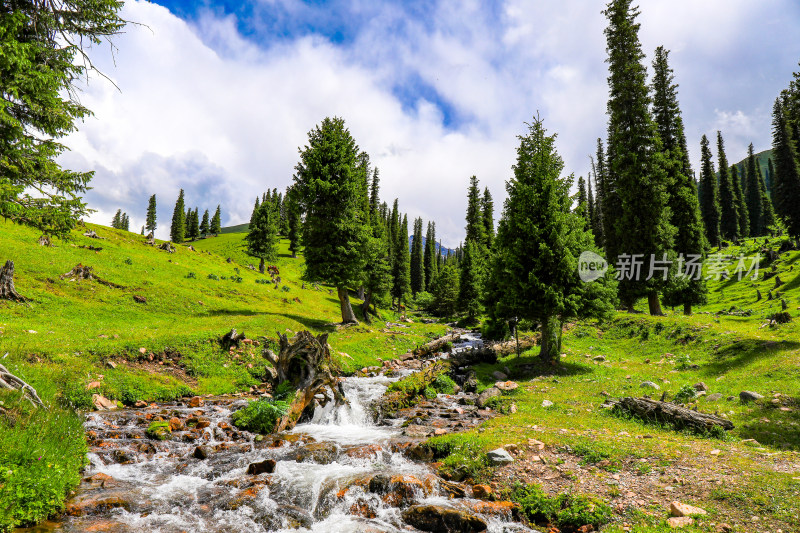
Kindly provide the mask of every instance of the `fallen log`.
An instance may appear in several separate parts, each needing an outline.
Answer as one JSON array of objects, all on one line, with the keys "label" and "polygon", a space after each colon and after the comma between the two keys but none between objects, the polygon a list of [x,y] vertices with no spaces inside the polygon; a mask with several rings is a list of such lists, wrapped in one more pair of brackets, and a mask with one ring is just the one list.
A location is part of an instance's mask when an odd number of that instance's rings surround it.
[{"label": "fallen log", "polygon": [[276,423],[274,433],[292,429],[304,415],[309,417],[317,406],[323,406],[332,400],[337,405],[346,404],[344,393],[339,377],[334,377],[329,347],[326,333],[315,337],[309,331],[302,331],[290,340],[286,335],[278,333],[280,348],[278,354],[267,348],[263,350],[263,356],[273,365],[274,373],[270,376],[274,392],[286,382],[290,383],[294,394],[290,396],[290,404],[285,414]]},{"label": "fallen log", "polygon": [[451,354],[450,358],[449,358],[453,367],[460,368],[472,366],[483,363],[494,364],[497,362],[498,357],[497,352],[490,347],[483,347],[475,349],[465,350],[455,354]]},{"label": "fallen log", "polygon": [[[489,346],[498,356],[508,355],[516,352],[517,348],[516,340],[504,341],[506,342],[495,343]],[[536,336],[532,336],[524,337],[519,340],[519,346],[521,352],[537,345],[538,335]]]},{"label": "fallen log", "polygon": [[40,407],[45,407],[42,401],[39,397],[34,388],[29,385],[20,378],[12,374],[7,368],[0,364],[0,388],[10,390],[21,390],[26,397],[33,404]]},{"label": "fallen log", "polygon": [[460,339],[460,334],[449,334],[433,340],[419,347],[412,351],[412,354],[417,357],[426,357],[442,351],[450,352],[450,348],[449,343],[456,342]]},{"label": "fallen log", "polygon": [[662,424],[669,424],[678,429],[689,429],[701,433],[710,431],[713,427],[720,427],[727,431],[734,429],[733,423],[718,416],[692,410],[673,403],[654,400],[647,398],[640,398],[626,397],[612,403],[612,411],[630,414],[641,419]]}]

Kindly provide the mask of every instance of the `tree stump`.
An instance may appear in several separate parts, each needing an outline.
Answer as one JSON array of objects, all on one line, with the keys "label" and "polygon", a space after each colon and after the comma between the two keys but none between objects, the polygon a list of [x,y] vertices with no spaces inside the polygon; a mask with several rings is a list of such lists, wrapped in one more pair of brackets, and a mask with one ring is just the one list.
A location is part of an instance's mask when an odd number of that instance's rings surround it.
[{"label": "tree stump", "polygon": [[27,300],[16,292],[14,284],[14,262],[8,259],[4,266],[0,270],[0,300],[2,299],[11,300],[19,302],[24,302]]},{"label": "tree stump", "polygon": [[155,240],[154,233],[152,230],[146,237],[146,239],[145,244],[150,245],[155,245]]},{"label": "tree stump", "polygon": [[274,391],[283,383],[288,382],[292,384],[291,389],[295,391],[286,414],[277,421],[274,431],[278,432],[292,429],[305,414],[310,415],[317,406],[323,406],[333,400],[337,406],[346,403],[340,380],[334,376],[329,347],[326,333],[315,337],[309,331],[302,331],[290,340],[286,335],[278,333],[280,348],[278,354],[264,348],[263,355],[274,366],[274,373],[271,380]]},{"label": "tree stump", "polygon": [[35,405],[41,407],[45,407],[42,401],[34,389],[20,378],[10,373],[7,368],[0,364],[0,388],[11,390],[22,390],[24,395]]},{"label": "tree stump", "polygon": [[94,281],[112,288],[122,289],[124,287],[115,283],[105,280],[94,274],[92,267],[79,263],[70,271],[60,276],[60,279],[81,280]]},{"label": "tree stump", "polygon": [[175,251],[174,247],[168,242],[164,242],[157,248],[166,251],[169,253],[174,253]]},{"label": "tree stump", "polygon": [[727,431],[731,430],[735,427],[731,421],[714,415],[698,412],[672,403],[643,398],[625,397],[613,403],[612,410],[624,412],[645,420],[661,424],[666,422],[679,430],[686,428],[701,433],[706,432],[715,427],[720,427]]},{"label": "tree stump", "polygon": [[96,239],[100,239],[100,238],[96,233],[95,231],[91,230],[89,230],[83,234],[83,236]]},{"label": "tree stump", "polygon": [[776,276],[775,279],[775,288],[776,288],[780,287],[783,283],[779,276]]},{"label": "tree stump", "polygon": [[229,351],[233,347],[238,348],[242,342],[246,337],[245,332],[237,333],[237,329],[233,328],[220,339],[220,343],[222,347],[225,351]]},{"label": "tree stump", "polygon": [[762,295],[760,291],[761,290],[756,289],[757,295],[757,301],[760,301],[762,299]]},{"label": "tree stump", "polygon": [[38,245],[47,247],[51,246],[51,240],[49,236],[45,234],[44,234],[39,237],[38,241]]}]

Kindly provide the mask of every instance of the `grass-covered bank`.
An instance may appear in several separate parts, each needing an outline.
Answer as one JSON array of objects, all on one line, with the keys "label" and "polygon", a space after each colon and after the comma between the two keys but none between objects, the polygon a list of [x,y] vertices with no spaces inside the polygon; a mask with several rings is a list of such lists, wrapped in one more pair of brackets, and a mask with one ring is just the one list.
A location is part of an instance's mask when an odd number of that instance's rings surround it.
[{"label": "grass-covered bank", "polygon": [[[86,449],[79,416],[72,411],[92,408],[92,394],[98,393],[129,406],[139,400],[165,401],[188,395],[221,394],[244,391],[261,382],[265,363],[260,350],[274,340],[277,332],[289,334],[305,329],[318,333],[327,332],[337,364],[347,373],[393,358],[445,332],[444,325],[413,323],[396,326],[398,315],[384,311],[381,321],[339,329],[339,302],[332,288],[302,281],[303,258],[291,259],[286,241],[281,241],[277,264],[282,280],[279,289],[267,281],[271,278],[247,267],[258,262],[244,254],[243,234],[226,234],[192,243],[196,252],[181,244],[173,254],[143,244],[144,236],[94,225],[73,233],[71,242],[56,241],[52,247],[37,246],[37,232],[7,222],[1,225],[0,258],[15,260],[17,291],[30,300],[24,305],[0,300],[0,357],[7,368],[34,386],[51,409],[37,412],[10,396],[3,396],[4,411],[0,416],[2,448],[0,455],[0,528],[37,521],[59,510],[68,491],[77,484]],[[222,351],[217,340],[233,327],[257,342],[234,352]],[[60,279],[78,263],[92,267],[96,276],[121,287],[107,286],[96,281]],[[95,230],[101,239],[83,237],[85,229]],[[65,454],[53,454],[47,450],[66,450]],[[135,301],[134,296],[146,298],[145,303]]]}]

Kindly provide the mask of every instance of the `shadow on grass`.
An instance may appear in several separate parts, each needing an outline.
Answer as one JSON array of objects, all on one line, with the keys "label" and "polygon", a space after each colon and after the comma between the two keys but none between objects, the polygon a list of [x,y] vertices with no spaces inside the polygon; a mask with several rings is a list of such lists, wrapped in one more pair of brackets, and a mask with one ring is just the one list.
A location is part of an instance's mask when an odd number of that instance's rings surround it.
[{"label": "shadow on grass", "polygon": [[772,357],[781,351],[791,351],[800,347],[800,342],[787,340],[779,341],[767,341],[759,339],[744,339],[722,347],[712,356],[714,361],[704,366],[707,375],[716,376],[734,368],[743,366],[760,359]]},{"label": "shadow on grass", "polygon": [[[800,431],[798,427],[800,423],[800,398],[784,398],[780,406],[760,405],[751,412],[751,419],[741,425],[739,429],[740,436],[744,439],[755,439],[760,444],[787,450],[800,451]],[[781,406],[789,406],[792,411],[784,412],[780,410]],[[765,398],[762,402],[769,399]]]},{"label": "shadow on grass", "polygon": [[330,333],[336,331],[335,325],[324,319],[316,319],[305,316],[285,313],[264,313],[262,314],[276,316],[293,320],[300,323],[308,329],[318,333]]},{"label": "shadow on grass", "polygon": [[498,380],[491,375],[496,371],[506,373],[505,368],[509,369],[508,378],[512,380],[527,380],[537,377],[550,377],[582,375],[592,373],[592,369],[584,365],[572,363],[551,363],[542,361],[536,354],[524,354],[518,358],[513,355],[494,364],[483,363],[474,367],[479,380],[487,384],[491,384]]}]

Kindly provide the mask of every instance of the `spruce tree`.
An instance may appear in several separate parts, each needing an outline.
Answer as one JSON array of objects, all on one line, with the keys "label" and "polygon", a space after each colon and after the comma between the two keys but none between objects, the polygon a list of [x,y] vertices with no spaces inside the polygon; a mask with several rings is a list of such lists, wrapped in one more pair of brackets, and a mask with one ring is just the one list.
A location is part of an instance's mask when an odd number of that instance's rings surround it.
[{"label": "spruce tree", "polygon": [[301,159],[297,165],[294,179],[306,218],[303,227],[303,241],[307,280],[329,282],[337,288],[340,304],[343,323],[358,323],[349,300],[348,287],[355,287],[360,284],[366,260],[365,248],[369,237],[369,222],[365,219],[363,177],[357,167],[360,150],[341,118],[335,117],[325,119],[309,133],[308,145],[300,151]]},{"label": "spruce tree", "polygon": [[548,135],[540,119],[534,116],[526,135],[521,136],[512,178],[505,184],[508,195],[498,227],[491,279],[498,284],[496,303],[492,312],[497,319],[521,318],[541,323],[542,333],[540,356],[545,360],[554,361],[560,359],[562,323],[570,319],[606,316],[613,311],[616,286],[610,275],[585,284],[578,275],[578,257],[586,250],[596,251],[590,231],[584,229],[585,221],[571,210],[569,191],[573,177],[561,177],[563,162],[555,149],[555,135]]},{"label": "spruce tree", "polygon": [[716,175],[714,169],[711,152],[709,148],[709,141],[704,134],[701,139],[701,160],[699,200],[701,216],[705,229],[706,238],[709,244],[715,246],[720,246],[720,216],[719,193]]},{"label": "spruce tree", "polygon": [[216,236],[221,232],[221,214],[220,205],[218,205],[215,212],[214,216],[212,218],[210,225],[210,232]]},{"label": "spruce tree", "polygon": [[260,200],[258,196],[256,196],[256,200],[255,201],[253,210],[252,210],[250,219],[249,224],[253,224],[254,221],[257,214],[259,210],[260,204]]},{"label": "spruce tree", "polygon": [[[402,306],[410,290],[410,259],[407,216],[403,215],[401,224],[395,235],[394,245],[395,249],[394,252],[392,297],[396,299],[398,308]],[[395,207],[398,205],[395,200]]]},{"label": "spruce tree", "polygon": [[604,205],[603,194],[600,188],[601,178],[600,174],[601,170],[601,165],[604,165],[604,156],[602,146],[602,141],[598,138],[598,152],[599,156],[596,163],[590,156],[592,163],[593,173],[595,181],[594,218],[593,232],[596,244],[605,250],[605,244],[604,221],[603,217]]},{"label": "spruce tree", "polygon": [[154,193],[149,199],[147,211],[146,216],[146,220],[145,229],[149,232],[154,232],[157,226],[157,217],[156,200],[156,196]]},{"label": "spruce tree", "polygon": [[774,179],[775,173],[772,158],[768,158],[768,172],[769,178],[767,184],[767,189],[770,200],[774,208],[775,197],[774,199]]},{"label": "spruce tree", "polygon": [[437,258],[435,228],[435,222],[430,221],[427,226],[424,256],[425,285],[425,289],[428,293],[432,291],[433,281],[438,272],[437,271]]},{"label": "spruce tree", "polygon": [[737,165],[731,165],[730,170],[730,177],[734,192],[740,232],[740,236],[743,238],[750,236],[749,213],[744,194],[741,187],[741,180],[739,176]]},{"label": "spruce tree", "polygon": [[784,219],[789,234],[796,239],[800,239],[800,169],[795,144],[793,140],[785,111],[780,99],[776,99],[773,110],[772,132],[773,136],[773,155],[775,159],[774,190],[775,202],[774,206],[777,214]]},{"label": "spruce tree", "polygon": [[189,232],[189,236],[192,241],[199,239],[200,235],[200,230],[199,211],[196,207],[191,214],[191,225],[187,227]]},{"label": "spruce tree", "polygon": [[480,245],[470,240],[467,240],[462,251],[463,255],[460,264],[458,304],[459,310],[466,313],[469,320],[474,321],[480,311],[480,304],[481,288],[478,259]]},{"label": "spruce tree", "polygon": [[745,198],[748,211],[750,227],[750,234],[755,237],[765,235],[765,229],[761,224],[763,220],[763,203],[761,197],[761,188],[758,182],[757,163],[754,152],[753,144],[751,143],[748,148],[748,155],[746,163],[746,189]]},{"label": "spruce tree", "polygon": [[[658,128],[662,152],[671,185],[668,205],[671,216],[671,223],[677,230],[675,238],[673,256],[704,256],[706,245],[698,200],[689,160],[686,154],[686,141],[683,122],[677,95],[678,85],[674,83],[674,76],[669,64],[669,52],[662,47],[657,47],[653,63],[654,72],[653,83],[653,114]],[[685,276],[678,276],[673,272],[664,290],[665,303],[669,305],[683,305],[685,314],[690,315],[692,311],[692,305],[705,303],[706,288],[704,280],[685,279]]]},{"label": "spruce tree", "polygon": [[759,225],[762,229],[764,236],[770,233],[769,228],[775,225],[775,217],[774,208],[767,192],[765,181],[762,174],[760,164],[756,166],[757,182],[759,184],[761,204],[761,216],[759,221]]},{"label": "spruce tree", "polygon": [[574,211],[586,221],[586,228],[590,227],[590,220],[588,202],[588,197],[586,189],[586,181],[581,175],[578,179],[578,191],[576,197],[576,203]]},{"label": "spruce tree", "polygon": [[484,227],[483,226],[485,241],[485,245],[487,249],[491,249],[493,243],[495,231],[494,224],[494,206],[493,199],[487,186],[483,193],[481,208],[483,217]]},{"label": "spruce tree", "polygon": [[411,291],[414,299],[419,292],[424,291],[425,287],[424,257],[423,250],[422,226],[423,224],[421,217],[414,220],[413,233],[413,239],[411,244],[410,267],[410,277]]},{"label": "spruce tree", "polygon": [[301,222],[301,208],[296,197],[297,191],[292,187],[288,189],[285,197],[287,220],[287,237],[289,240],[289,250],[292,254],[292,258],[297,258],[297,254],[300,248],[300,243],[302,231]]},{"label": "spruce tree", "polygon": [[595,203],[594,197],[591,184],[591,175],[589,175],[589,179],[587,181],[587,190],[588,196],[587,201],[587,205],[589,228],[593,233],[596,226]]},{"label": "spruce tree", "polygon": [[175,206],[173,214],[170,232],[170,239],[176,244],[184,241],[185,233],[185,218],[184,191],[181,189],[177,200]]},{"label": "spruce tree", "polygon": [[[670,184],[662,154],[658,132],[650,112],[650,99],[646,78],[646,67],[641,63],[644,58],[638,36],[639,24],[634,21],[640,12],[631,6],[632,0],[611,0],[604,13],[610,22],[606,30],[609,69],[608,134],[608,156],[607,167],[608,181],[619,201],[620,208],[611,225],[615,235],[617,253],[643,254],[645,258],[659,258],[671,251],[676,230],[670,223],[667,203]],[[638,298],[646,295],[651,315],[662,314],[658,294],[664,282],[661,278],[654,277],[647,281],[626,276],[619,283],[620,299],[630,309]]]},{"label": "spruce tree", "polygon": [[115,229],[120,229],[121,227],[122,213],[121,209],[118,209],[112,219],[111,223],[111,227]]},{"label": "spruce tree", "polygon": [[278,228],[279,222],[279,213],[276,211],[274,202],[263,202],[256,211],[249,226],[247,234],[245,238],[248,248],[248,253],[260,259],[259,266],[259,272],[263,274],[265,271],[265,261],[274,261],[277,257]]},{"label": "spruce tree", "polygon": [[363,318],[368,324],[370,312],[377,316],[377,303],[384,300],[391,287],[391,272],[392,268],[390,251],[391,243],[388,237],[388,228],[382,210],[385,210],[385,202],[381,208],[379,196],[379,176],[378,171],[376,167],[372,173],[372,180],[370,184],[369,211],[368,215],[371,233],[367,243],[366,250],[367,259],[364,271],[364,282],[365,296],[362,306]]},{"label": "spruce tree", "polygon": [[460,291],[459,282],[459,273],[453,264],[444,264],[436,277],[433,286],[431,289],[434,299],[434,303],[437,314],[445,317],[449,317],[454,315],[456,311]]},{"label": "spruce tree", "polygon": [[129,231],[130,223],[129,217],[128,217],[127,213],[123,213],[122,221],[121,225],[121,229],[126,230],[124,231]]},{"label": "spruce tree", "polygon": [[740,237],[739,226],[739,214],[737,210],[737,200],[731,179],[725,151],[723,138],[720,131],[717,131],[717,140],[719,179],[720,223],[721,235],[723,239],[736,240]]},{"label": "spruce tree", "polygon": [[485,241],[484,228],[485,226],[483,218],[482,205],[479,187],[477,177],[473,175],[470,179],[470,185],[468,189],[468,201],[466,217],[466,240],[482,245]]},{"label": "spruce tree", "polygon": [[207,208],[204,212],[200,226],[200,232],[203,236],[207,235],[210,231],[210,217]]}]

